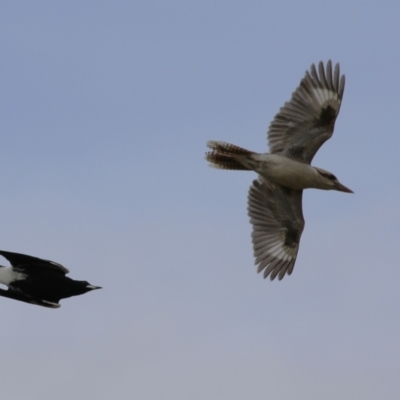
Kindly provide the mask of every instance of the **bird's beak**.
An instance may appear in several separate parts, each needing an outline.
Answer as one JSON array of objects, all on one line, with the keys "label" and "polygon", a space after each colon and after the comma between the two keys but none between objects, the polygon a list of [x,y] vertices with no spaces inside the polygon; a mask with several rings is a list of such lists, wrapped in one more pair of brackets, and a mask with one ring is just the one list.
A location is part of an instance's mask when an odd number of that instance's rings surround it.
[{"label": "bird's beak", "polygon": [[354,192],[345,186],[338,182],[337,182],[334,189],[340,191],[348,193],[354,193]]},{"label": "bird's beak", "polygon": [[86,286],[88,289],[94,290],[98,289],[102,289],[102,287],[91,285],[90,284]]}]

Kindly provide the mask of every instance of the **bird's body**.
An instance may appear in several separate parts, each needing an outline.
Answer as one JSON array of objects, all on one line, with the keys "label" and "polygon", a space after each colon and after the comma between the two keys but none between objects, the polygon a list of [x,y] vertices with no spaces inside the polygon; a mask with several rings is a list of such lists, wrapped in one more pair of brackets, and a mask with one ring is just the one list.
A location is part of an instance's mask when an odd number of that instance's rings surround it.
[{"label": "bird's body", "polygon": [[[325,190],[332,189],[332,185],[327,181],[322,173],[329,174],[329,172],[295,160],[283,155],[268,153],[257,153],[249,152],[249,154],[231,155],[239,164],[249,170],[253,170],[273,183],[281,185],[291,189],[300,190],[308,188],[325,189]],[[217,151],[221,151],[221,147],[228,148],[232,145],[222,142],[208,141],[207,146]],[[210,158],[215,154],[209,152]],[[217,168],[224,168],[217,165]]]},{"label": "bird's body", "polygon": [[272,182],[289,188],[297,190],[314,187],[321,182],[315,178],[319,175],[314,168],[306,164],[293,160],[278,154],[262,153],[264,154],[256,154],[252,156],[247,160],[243,160],[242,164],[268,179]]},{"label": "bird's body", "polygon": [[334,175],[327,171],[310,165],[315,154],[324,142],[330,138],[333,132],[336,118],[339,112],[345,84],[344,76],[340,76],[339,65],[337,64],[333,73],[330,60],[325,69],[321,61],[318,72],[313,64],[293,94],[291,100],[284,105],[271,123],[268,133],[270,153],[256,153],[225,142],[210,141],[206,144],[212,149],[205,155],[211,166],[222,169],[239,170],[251,170],[258,173],[259,177],[250,188],[248,199],[248,211],[253,228],[252,238],[258,272],[264,270],[264,277],[270,276],[273,280],[277,275],[281,280],[285,274],[291,274],[297,255],[300,239],[304,226],[304,220],[302,212],[302,190],[309,188],[328,190],[335,190],[352,193],[352,191],[340,183]]},{"label": "bird's body", "polygon": [[76,281],[66,276],[69,270],[57,263],[47,260],[22,254],[3,251],[0,251],[0,255],[4,257],[11,263],[12,267],[6,267],[0,266],[0,283],[8,286],[8,290],[0,289],[0,296],[7,297],[26,302],[52,308],[56,308],[60,307],[59,302],[61,299],[83,294],[89,291],[101,288],[91,285],[85,281]]}]

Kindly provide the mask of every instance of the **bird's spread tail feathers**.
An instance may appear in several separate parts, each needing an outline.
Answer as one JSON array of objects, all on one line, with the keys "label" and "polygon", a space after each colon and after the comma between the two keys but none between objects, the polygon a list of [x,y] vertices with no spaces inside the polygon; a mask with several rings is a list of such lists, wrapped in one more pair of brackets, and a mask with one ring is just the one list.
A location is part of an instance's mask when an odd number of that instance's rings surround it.
[{"label": "bird's spread tail feathers", "polygon": [[212,151],[206,153],[205,157],[212,167],[221,169],[234,170],[249,170],[243,165],[238,160],[238,156],[248,156],[255,153],[237,146],[225,142],[209,141],[208,140],[207,145]]}]

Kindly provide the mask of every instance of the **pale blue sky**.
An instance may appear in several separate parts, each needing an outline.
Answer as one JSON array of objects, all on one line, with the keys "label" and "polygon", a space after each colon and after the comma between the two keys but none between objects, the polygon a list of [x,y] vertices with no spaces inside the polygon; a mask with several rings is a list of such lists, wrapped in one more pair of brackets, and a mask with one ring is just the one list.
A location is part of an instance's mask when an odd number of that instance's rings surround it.
[{"label": "pale blue sky", "polygon": [[[2,195],[0,248],[55,260],[71,270],[71,276],[101,286],[105,289],[63,301],[58,311],[0,298],[2,354],[0,361],[1,386],[0,397],[5,400],[135,399],[144,400],[356,400],[397,399],[400,393],[399,246],[400,97],[399,6],[398,2],[323,1],[2,1],[0,5],[0,125],[1,133],[0,162]],[[266,130],[274,115],[289,97],[312,62],[337,61],[346,75],[346,89],[334,136],[318,153],[313,163],[332,172],[356,194],[308,190],[304,196],[305,228],[294,273],[280,282],[261,279],[254,265],[246,206],[247,191],[255,173],[211,170],[204,159],[207,139],[223,140],[260,152],[266,151]]]}]

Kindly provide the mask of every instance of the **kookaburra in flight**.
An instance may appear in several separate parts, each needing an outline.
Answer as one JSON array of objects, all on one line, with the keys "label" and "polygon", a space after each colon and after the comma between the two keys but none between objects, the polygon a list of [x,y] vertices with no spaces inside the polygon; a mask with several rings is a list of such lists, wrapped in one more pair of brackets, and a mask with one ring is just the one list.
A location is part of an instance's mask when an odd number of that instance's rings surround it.
[{"label": "kookaburra in flight", "polygon": [[271,123],[267,134],[270,153],[256,153],[225,142],[209,141],[206,145],[212,150],[205,155],[211,166],[222,169],[235,170],[250,170],[258,173],[258,179],[252,182],[248,196],[248,214],[253,227],[252,238],[255,260],[259,272],[264,271],[264,277],[282,279],[286,274],[290,275],[294,268],[304,224],[302,209],[302,189],[312,188],[353,193],[350,189],[341,184],[333,174],[325,170],[310,165],[314,156],[323,143],[332,136],[336,119],[339,113],[345,85],[345,75],[340,76],[339,63],[332,71],[332,64],[329,60],[325,67],[321,61],[316,69],[314,63],[294,92],[290,101],[285,103]]}]

